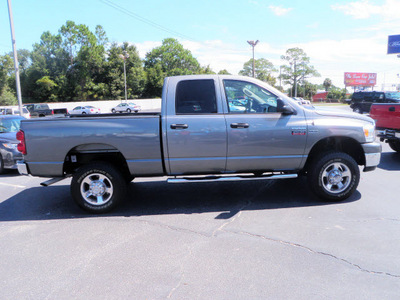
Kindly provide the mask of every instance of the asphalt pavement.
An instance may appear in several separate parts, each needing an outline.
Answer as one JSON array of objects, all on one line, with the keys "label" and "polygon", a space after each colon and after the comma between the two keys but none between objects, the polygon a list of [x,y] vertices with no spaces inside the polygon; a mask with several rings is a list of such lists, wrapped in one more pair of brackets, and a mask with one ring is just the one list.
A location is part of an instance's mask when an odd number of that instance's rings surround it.
[{"label": "asphalt pavement", "polygon": [[207,183],[167,184],[165,177],[140,179],[130,183],[127,200],[110,215],[90,215],[80,210],[71,200],[68,179],[46,188],[38,185],[46,179],[20,176],[14,171],[0,176],[0,283],[1,299],[353,299],[400,299],[400,154],[393,152],[385,143],[380,166],[373,172],[362,173],[358,190],[346,201],[339,203],[321,202],[309,192],[305,178],[283,180]]}]

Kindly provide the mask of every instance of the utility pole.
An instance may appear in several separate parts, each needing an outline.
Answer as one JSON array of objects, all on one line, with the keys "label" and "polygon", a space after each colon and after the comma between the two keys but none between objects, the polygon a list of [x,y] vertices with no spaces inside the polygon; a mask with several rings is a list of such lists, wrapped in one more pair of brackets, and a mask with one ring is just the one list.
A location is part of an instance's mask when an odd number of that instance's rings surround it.
[{"label": "utility pole", "polygon": [[21,89],[20,85],[19,66],[16,45],[14,29],[13,18],[12,11],[11,0],[7,0],[8,6],[10,24],[12,41],[13,52],[14,60],[14,64],[16,80],[16,86],[18,103],[20,115],[22,116],[23,111],[22,110],[22,104]]},{"label": "utility pole", "polygon": [[294,64],[294,86],[295,90],[294,93],[294,97],[297,97],[297,74],[296,65],[297,61],[295,59]]},{"label": "utility pole", "polygon": [[125,51],[124,49],[123,54],[118,55],[123,59],[124,65],[124,78],[125,94],[125,101],[127,101],[127,91],[126,74],[126,59],[129,58],[129,55],[126,50]]},{"label": "utility pole", "polygon": [[255,66],[254,51],[255,46],[258,44],[259,40],[255,41],[250,40],[252,41],[247,41],[249,45],[250,44],[252,46],[253,62],[253,68],[252,73],[254,79],[255,77]]}]

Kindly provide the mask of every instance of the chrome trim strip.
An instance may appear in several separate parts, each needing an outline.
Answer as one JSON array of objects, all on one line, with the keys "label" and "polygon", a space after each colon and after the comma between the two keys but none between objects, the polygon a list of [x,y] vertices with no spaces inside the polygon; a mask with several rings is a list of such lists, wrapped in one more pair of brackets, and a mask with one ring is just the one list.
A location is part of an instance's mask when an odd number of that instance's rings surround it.
[{"label": "chrome trim strip", "polygon": [[283,179],[296,178],[299,176],[296,174],[278,174],[280,175],[262,176],[257,177],[255,176],[243,176],[245,177],[235,176],[231,177],[225,176],[218,177],[214,176],[209,177],[211,178],[203,177],[197,177],[199,178],[194,177],[190,178],[191,177],[181,178],[168,178],[167,181],[169,183],[179,183],[200,182],[206,182],[227,181],[233,181],[254,180],[258,180],[279,179]]}]

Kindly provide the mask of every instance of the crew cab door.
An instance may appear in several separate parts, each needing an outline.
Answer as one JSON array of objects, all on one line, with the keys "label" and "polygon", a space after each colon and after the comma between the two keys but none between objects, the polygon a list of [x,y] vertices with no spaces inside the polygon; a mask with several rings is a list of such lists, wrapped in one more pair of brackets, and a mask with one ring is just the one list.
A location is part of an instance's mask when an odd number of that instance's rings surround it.
[{"label": "crew cab door", "polygon": [[165,135],[164,146],[165,159],[167,172],[172,175],[189,174],[214,173],[225,172],[227,146],[226,125],[222,108],[217,77],[210,77],[191,79],[189,76],[187,80],[177,77],[170,77],[168,82],[163,83],[168,86],[168,91],[163,90],[163,100],[166,96],[166,102],[163,103],[163,122]]},{"label": "crew cab door", "polygon": [[224,79],[222,84],[225,93],[228,110],[226,117],[228,137],[227,172],[259,172],[275,170],[295,170],[299,168],[304,157],[304,152],[306,141],[307,128],[303,111],[301,110],[294,114],[286,115],[280,112],[278,97],[267,89],[251,82],[236,80]]}]

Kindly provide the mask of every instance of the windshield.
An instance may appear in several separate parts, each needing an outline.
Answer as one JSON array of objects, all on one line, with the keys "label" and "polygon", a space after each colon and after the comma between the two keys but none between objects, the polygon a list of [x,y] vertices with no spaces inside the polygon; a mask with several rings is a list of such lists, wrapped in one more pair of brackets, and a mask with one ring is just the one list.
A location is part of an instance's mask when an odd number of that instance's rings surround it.
[{"label": "windshield", "polygon": [[20,126],[21,118],[1,118],[0,121],[0,133],[17,132],[20,128]]},{"label": "windshield", "polygon": [[400,92],[387,92],[386,94],[386,98],[400,100]]}]

